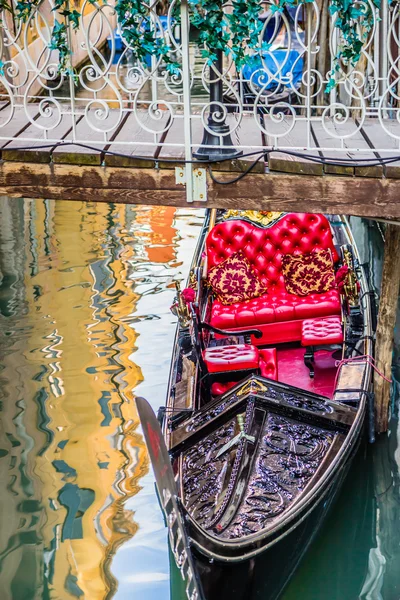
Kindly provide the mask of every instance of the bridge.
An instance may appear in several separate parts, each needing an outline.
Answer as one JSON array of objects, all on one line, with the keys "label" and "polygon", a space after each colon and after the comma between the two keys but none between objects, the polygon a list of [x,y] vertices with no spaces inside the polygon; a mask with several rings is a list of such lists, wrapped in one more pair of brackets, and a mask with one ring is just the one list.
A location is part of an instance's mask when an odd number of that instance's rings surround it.
[{"label": "bridge", "polygon": [[138,59],[115,15],[116,2],[79,2],[82,16],[78,29],[68,25],[65,39],[72,57],[72,68],[59,72],[60,53],[52,42],[55,19],[64,19],[55,9],[52,0],[37,1],[27,21],[16,22],[11,11],[2,10],[2,54],[0,110],[0,193],[15,196],[171,205],[272,210],[322,211],[392,219],[400,217],[400,131],[399,4],[383,4],[381,10],[369,3],[370,28],[360,36],[362,47],[357,64],[338,63],[335,57],[343,40],[326,3],[314,1],[285,12],[274,11],[274,2],[260,6],[262,21],[258,46],[252,48],[253,60],[239,70],[230,59],[206,61],[194,41],[195,31],[186,1],[166,5],[159,0],[146,5],[137,25],[165,42],[177,67],[169,73],[164,57],[147,54]]},{"label": "bridge", "polygon": [[[339,213],[398,221],[400,217],[400,4],[368,0],[351,5],[351,16],[345,18],[335,0],[291,3],[279,0],[257,3],[247,0],[245,11],[253,10],[253,36],[237,44],[237,20],[243,30],[248,26],[239,0],[229,0],[221,6],[211,3],[208,11],[187,1],[75,0],[73,11],[69,2],[4,0],[0,12],[0,193],[18,197],[61,199],[220,208]],[[380,314],[377,334],[378,368],[389,376],[400,274],[400,229],[393,224],[387,227]],[[386,430],[390,387],[377,376],[375,380],[379,431]],[[213,47],[202,42],[212,39]]]}]

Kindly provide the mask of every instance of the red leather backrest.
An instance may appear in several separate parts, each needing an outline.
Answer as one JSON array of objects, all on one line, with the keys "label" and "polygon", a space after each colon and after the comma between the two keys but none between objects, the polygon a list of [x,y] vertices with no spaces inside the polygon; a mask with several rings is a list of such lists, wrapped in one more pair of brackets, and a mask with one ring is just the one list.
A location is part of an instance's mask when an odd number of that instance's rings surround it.
[{"label": "red leather backrest", "polygon": [[206,247],[208,259],[208,268],[215,266],[239,250],[242,250],[268,289],[284,289],[284,283],[282,273],[282,262],[281,258],[283,254],[302,254],[311,252],[316,249],[331,249],[334,261],[339,259],[333,243],[330,225],[326,217],[322,214],[302,213],[288,213],[272,226],[268,228],[262,228],[241,220],[230,220],[216,225],[209,233],[206,242]]}]

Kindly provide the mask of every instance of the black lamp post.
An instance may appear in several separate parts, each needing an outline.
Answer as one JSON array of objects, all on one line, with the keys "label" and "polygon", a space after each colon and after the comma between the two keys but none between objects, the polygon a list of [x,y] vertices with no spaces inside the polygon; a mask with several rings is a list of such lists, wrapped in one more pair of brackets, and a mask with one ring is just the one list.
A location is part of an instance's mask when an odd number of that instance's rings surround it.
[{"label": "black lamp post", "polygon": [[[202,143],[196,152],[192,153],[194,157],[200,160],[216,160],[233,159],[240,156],[244,153],[234,147],[229,130],[229,126],[225,123],[225,119],[222,114],[220,105],[223,104],[223,84],[221,75],[223,68],[223,55],[222,50],[215,50],[216,55],[216,59],[213,63],[214,68],[210,67],[210,113],[208,119],[208,129],[204,130]],[[213,104],[215,102],[220,104]],[[214,148],[209,146],[215,146]]]}]

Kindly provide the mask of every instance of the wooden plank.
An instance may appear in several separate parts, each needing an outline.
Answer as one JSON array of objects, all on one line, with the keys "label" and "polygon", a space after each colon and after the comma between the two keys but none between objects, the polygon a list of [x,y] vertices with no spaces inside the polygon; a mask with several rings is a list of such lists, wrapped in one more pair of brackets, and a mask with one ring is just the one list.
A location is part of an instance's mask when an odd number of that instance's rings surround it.
[{"label": "wooden plank", "polygon": [[[0,112],[8,107],[10,107],[11,106],[9,101],[0,101]],[[1,115],[0,117],[0,123],[1,121]]]},{"label": "wooden plank", "polygon": [[[343,148],[341,140],[335,138],[328,134],[321,121],[313,121],[311,126],[314,138],[318,147],[332,147],[332,149]],[[354,165],[341,166],[326,164],[323,167],[325,173],[343,175],[354,175]],[[333,157],[338,160],[345,159],[349,159],[356,160],[354,152],[347,150],[343,152],[324,150],[320,150],[320,155],[325,158],[328,157]],[[367,144],[359,133],[360,140],[362,147]],[[347,148],[346,140],[343,147]]]},{"label": "wooden plank", "polygon": [[[168,146],[163,145],[159,151],[158,160],[159,167],[162,169],[168,169],[175,168],[179,163],[185,159],[184,136],[184,131],[183,114],[180,118],[176,116],[164,139],[164,143],[173,144]],[[200,117],[199,119],[192,119],[192,143],[195,145],[200,144],[203,136],[203,128]],[[175,158],[177,162],[173,162]],[[169,159],[167,161],[162,159]]]},{"label": "wooden plank", "polygon": [[[369,151],[371,147],[358,126],[357,122],[350,120],[347,121],[345,127],[331,119],[325,122],[325,129],[321,121],[313,121],[312,127],[318,146],[325,147],[340,148],[344,147],[345,152],[341,153],[335,152],[329,152],[329,150],[321,151],[321,154],[325,157],[350,158],[356,162],[360,160],[378,158],[380,157]],[[356,175],[362,177],[383,177],[383,165],[369,166],[352,166],[324,165],[324,173],[347,175]],[[339,137],[345,131],[346,135],[352,133],[351,137],[344,138],[343,142]],[[328,135],[331,130],[333,135]],[[338,138],[334,138],[335,134]]]},{"label": "wooden plank", "polygon": [[88,124],[85,119],[80,119],[76,124],[76,139],[83,140],[89,146],[93,144],[93,148],[99,148],[97,150],[81,147],[74,145],[68,145],[65,147],[60,146],[56,147],[52,153],[52,160],[56,163],[63,163],[81,165],[100,165],[102,158],[102,150],[107,144],[104,135],[92,129]]},{"label": "wooden plank", "polygon": [[385,241],[384,258],[376,338],[376,369],[385,376],[387,380],[380,376],[378,372],[374,371],[374,385],[376,416],[376,432],[381,433],[386,432],[388,428],[390,393],[390,383],[392,362],[394,329],[396,320],[400,283],[400,225],[388,224],[385,230]]},{"label": "wooden plank", "polygon": [[[13,138],[24,133],[25,130],[31,125],[25,109],[23,106],[16,106],[12,117],[10,121],[8,121],[10,116],[11,106],[8,102],[0,111],[0,149],[4,148],[10,142],[10,138]],[[38,114],[38,109],[36,104],[27,104],[27,110],[32,119],[36,118]]]},{"label": "wooden plank", "polygon": [[[377,151],[376,155],[380,157],[400,156],[400,141],[386,132],[382,127],[379,120],[370,118],[365,120],[362,128],[365,138],[369,140],[370,144],[375,148],[387,148],[392,151],[386,152]],[[383,168],[386,177],[395,178],[400,178],[400,161],[387,164]],[[400,124],[395,120],[385,120],[385,127],[394,135],[400,136]]]},{"label": "wooden plank", "polygon": [[[86,118],[76,117],[76,139],[81,140],[84,145],[92,146],[92,148],[87,148],[77,145],[57,146],[52,153],[52,158],[53,162],[58,163],[82,165],[100,165],[103,158],[102,152],[119,132],[124,122],[125,118],[116,126],[114,130],[107,134],[107,140],[104,132],[97,131],[90,126]],[[119,111],[115,111],[111,110],[109,114],[113,115],[112,122],[117,122]]]},{"label": "wooden plank", "polygon": [[[254,152],[259,152],[266,145],[265,141],[265,137],[260,127],[260,116],[258,115],[255,117],[253,113],[244,113],[238,128],[233,132],[233,143],[238,148],[245,146],[249,147],[243,149],[243,154],[248,154]],[[251,165],[258,158],[257,154],[252,156],[245,156],[234,161],[230,161],[232,167],[229,170],[242,172],[248,169]],[[254,173],[265,173],[265,161],[263,156],[251,171]],[[239,117],[236,113],[231,116],[237,121]],[[221,164],[221,171],[223,169]]]},{"label": "wooden plank", "polygon": [[[56,142],[48,148],[42,148],[41,146],[49,144],[49,139],[60,140],[67,136],[72,129],[71,117],[63,115],[59,124],[54,129],[47,131],[47,138],[45,131],[37,126],[32,124],[26,129],[22,133],[23,138],[29,138],[29,142],[23,139],[12,140],[3,148],[2,155],[3,160],[12,161],[50,163],[52,151],[56,146]],[[44,125],[46,121],[45,119],[38,117],[37,122]]]},{"label": "wooden plank", "polygon": [[[372,166],[358,167],[355,168],[355,175],[359,176],[368,177],[382,177],[384,174],[384,165],[370,165]],[[372,150],[374,147],[366,135],[363,128],[360,129],[361,133],[363,137],[368,144],[368,145]],[[379,160],[380,156],[377,152],[370,152],[370,156],[365,158],[373,158]],[[355,119],[356,125],[359,126],[359,122],[358,119]],[[360,158],[359,154],[357,158]]]},{"label": "wooden plank", "polygon": [[[250,147],[243,150],[244,154],[255,151],[260,151],[263,146],[263,141],[261,129],[257,125],[252,114],[244,115],[238,126],[238,116],[235,114],[228,114],[226,121],[227,124],[233,132],[231,136],[232,140],[234,146],[240,148],[243,144]],[[159,164],[160,168],[173,168],[181,161],[185,159],[183,121],[176,119],[168,132],[164,141],[170,144],[182,144],[182,146],[162,146],[159,153]],[[231,160],[213,164],[212,169],[216,171],[243,172],[248,169],[257,157],[250,156]],[[195,152],[202,141],[204,128],[200,118],[192,119],[192,142]],[[262,160],[254,167],[253,172],[263,173],[265,169],[264,161]],[[162,159],[166,158],[171,159],[177,159],[177,162],[168,162]],[[199,166],[205,164],[199,161]]]},{"label": "wooden plank", "polygon": [[[306,177],[302,175],[251,173],[235,184],[220,185],[208,178],[208,203],[194,202],[189,206],[196,208],[248,209],[252,210],[318,212],[330,214],[347,214],[373,218],[400,218],[400,179],[359,178],[325,175],[321,177]],[[85,200],[94,196],[97,201],[187,207],[185,188],[176,184],[174,171],[170,169],[147,169],[49,164],[2,162],[0,166],[0,194],[22,197]],[[230,173],[215,173],[218,180],[229,182],[234,176]]]},{"label": "wooden plank", "polygon": [[[257,115],[258,123],[256,121],[253,113],[244,113],[238,126],[239,116],[236,112],[227,115],[226,121],[232,132],[231,137],[234,148],[243,149],[244,155],[256,152],[260,153],[265,145],[265,139],[262,130],[259,125],[261,116]],[[258,157],[256,154],[251,156],[246,156],[219,163],[212,164],[213,171],[246,172]],[[252,173],[265,173],[265,161],[263,156],[252,169]],[[247,145],[247,149],[242,147]]]},{"label": "wooden plank", "polygon": [[[297,152],[312,155],[319,157],[318,151],[307,151],[303,149],[307,146],[307,125],[306,121],[297,121],[291,130],[292,121],[291,117],[287,116],[278,124],[274,123],[268,115],[264,115],[264,128],[270,133],[266,134],[266,145],[292,148]],[[300,157],[292,156],[283,152],[276,151],[269,154],[268,163],[270,170],[296,174],[317,175],[319,176],[323,174],[323,167],[321,163],[314,162],[308,159]],[[287,129],[288,133],[282,137],[278,137],[272,133],[279,133]]]},{"label": "wooden plank", "polygon": [[[154,158],[158,155],[159,149],[158,144],[165,138],[166,132],[163,131],[167,126],[169,119],[169,113],[164,110],[159,120],[152,119],[147,111],[141,111],[138,118],[134,113],[130,113],[120,130],[109,147],[110,151],[126,155],[127,156],[114,156],[106,153],[104,160],[107,166],[133,167],[149,168],[154,167]],[[144,127],[162,132],[157,135],[147,131]],[[144,157],[148,157],[149,161],[137,160],[136,156]],[[132,145],[131,142],[142,142]],[[147,146],[143,143],[152,144]],[[126,142],[130,142],[129,146]]]}]

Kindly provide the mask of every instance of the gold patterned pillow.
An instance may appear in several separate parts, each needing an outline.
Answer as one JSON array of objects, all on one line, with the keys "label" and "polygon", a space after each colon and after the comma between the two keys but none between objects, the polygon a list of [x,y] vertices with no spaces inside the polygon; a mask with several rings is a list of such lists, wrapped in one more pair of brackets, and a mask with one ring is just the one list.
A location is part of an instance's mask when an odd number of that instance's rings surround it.
[{"label": "gold patterned pillow", "polygon": [[250,263],[240,250],[221,263],[211,269],[208,274],[208,282],[212,288],[217,298],[222,304],[229,305],[238,302],[242,302],[265,294],[267,291],[263,283],[259,280]]},{"label": "gold patterned pillow", "polygon": [[330,250],[320,250],[312,253],[300,255],[292,255],[288,254],[282,256],[282,271],[287,292],[300,296],[305,296],[314,293],[321,293],[329,291],[335,287],[335,280],[332,257]]}]

